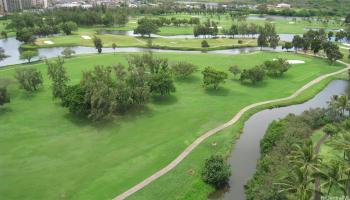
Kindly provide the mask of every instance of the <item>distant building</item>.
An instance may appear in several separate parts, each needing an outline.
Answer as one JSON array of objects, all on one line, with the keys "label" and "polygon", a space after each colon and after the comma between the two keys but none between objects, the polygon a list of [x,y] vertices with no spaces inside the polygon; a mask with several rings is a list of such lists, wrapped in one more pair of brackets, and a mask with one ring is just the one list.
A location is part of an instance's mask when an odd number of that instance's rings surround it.
[{"label": "distant building", "polygon": [[283,3],[279,3],[281,4],[277,4],[276,8],[291,8],[291,5],[289,4]]},{"label": "distant building", "polygon": [[0,12],[14,12],[23,10],[28,9],[35,8],[33,7],[47,8],[48,5],[47,0],[0,0]]}]

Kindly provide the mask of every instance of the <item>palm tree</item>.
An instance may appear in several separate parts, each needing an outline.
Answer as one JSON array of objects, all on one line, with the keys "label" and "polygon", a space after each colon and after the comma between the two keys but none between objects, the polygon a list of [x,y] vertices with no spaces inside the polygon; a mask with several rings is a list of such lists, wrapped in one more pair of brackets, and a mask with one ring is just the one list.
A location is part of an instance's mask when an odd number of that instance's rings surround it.
[{"label": "palm tree", "polygon": [[314,190],[310,188],[310,184],[315,180],[310,176],[305,176],[306,173],[307,175],[307,171],[297,167],[292,169],[287,177],[284,178],[281,182],[277,183],[274,184],[278,185],[281,189],[277,192],[281,193],[294,194],[296,200],[310,200],[314,191]]},{"label": "palm tree", "polygon": [[329,198],[329,195],[332,188],[335,187],[341,189],[343,192],[345,188],[343,183],[344,181],[344,173],[343,175],[344,166],[341,162],[334,160],[324,165],[324,169],[320,174],[321,179],[322,177],[323,183],[321,186],[323,188],[327,189],[326,197]]},{"label": "palm tree", "polygon": [[349,100],[347,95],[341,95],[337,100],[337,105],[341,112],[341,115],[344,116],[345,112],[345,110],[349,108]]},{"label": "palm tree", "polygon": [[307,172],[307,174],[311,175],[312,173],[317,172],[319,171],[319,167],[321,162],[321,158],[320,157],[315,151],[313,143],[311,140],[307,140],[303,145],[297,145],[299,144],[294,145],[294,149],[291,153],[289,157],[291,164],[302,169],[303,171]]}]

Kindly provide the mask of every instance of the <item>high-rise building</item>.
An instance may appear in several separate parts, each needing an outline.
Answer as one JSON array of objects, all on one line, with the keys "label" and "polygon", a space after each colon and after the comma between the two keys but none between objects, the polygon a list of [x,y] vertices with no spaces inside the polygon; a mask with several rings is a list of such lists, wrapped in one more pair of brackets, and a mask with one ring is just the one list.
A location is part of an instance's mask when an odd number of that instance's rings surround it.
[{"label": "high-rise building", "polygon": [[4,12],[13,12],[22,10],[27,9],[29,9],[35,7],[36,4],[33,4],[33,1],[38,1],[42,2],[41,4],[43,8],[46,3],[46,7],[47,5],[47,0],[0,0],[0,9],[1,11],[1,7]]}]

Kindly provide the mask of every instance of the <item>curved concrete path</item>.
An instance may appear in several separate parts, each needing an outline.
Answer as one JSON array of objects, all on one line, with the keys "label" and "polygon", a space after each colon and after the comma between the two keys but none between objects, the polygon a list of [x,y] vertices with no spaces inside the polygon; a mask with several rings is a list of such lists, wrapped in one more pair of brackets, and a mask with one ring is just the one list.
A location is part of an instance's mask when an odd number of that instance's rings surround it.
[{"label": "curved concrete path", "polygon": [[200,144],[206,139],[211,136],[228,127],[232,125],[238,121],[244,113],[251,109],[255,108],[262,105],[273,103],[280,102],[292,99],[298,96],[304,91],[312,86],[329,77],[335,75],[339,74],[346,71],[346,70],[350,69],[350,64],[340,61],[338,62],[347,66],[346,68],[339,70],[335,72],[323,75],[311,81],[302,87],[294,93],[288,97],[271,100],[255,103],[247,106],[240,110],[232,119],[225,123],[220,125],[217,127],[208,131],[202,135],[198,138],[191,144],[174,160],[166,166],[144,180],[123,193],[114,198],[113,200],[122,200],[128,197],[146,186],[152,182],[165,174],[174,168],[185,158]]}]

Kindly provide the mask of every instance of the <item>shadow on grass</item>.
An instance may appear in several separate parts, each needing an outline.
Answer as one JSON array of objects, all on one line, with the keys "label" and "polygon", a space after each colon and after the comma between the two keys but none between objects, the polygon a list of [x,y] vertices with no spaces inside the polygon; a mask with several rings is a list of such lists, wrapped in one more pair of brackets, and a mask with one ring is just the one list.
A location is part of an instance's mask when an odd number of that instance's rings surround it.
[{"label": "shadow on grass", "polygon": [[210,88],[206,88],[205,91],[208,95],[215,96],[227,96],[229,94],[230,90],[226,88],[220,87],[218,89]]},{"label": "shadow on grass", "polygon": [[245,86],[252,88],[262,88],[266,86],[267,85],[266,81],[261,82],[253,84],[252,82],[244,81],[246,82],[241,82],[242,85]]},{"label": "shadow on grass", "polygon": [[168,95],[166,96],[152,96],[152,102],[157,105],[171,105],[177,102],[178,100],[176,96],[172,95]]},{"label": "shadow on grass", "polygon": [[196,83],[200,82],[200,78],[197,76],[188,76],[190,77],[179,78],[181,77],[175,78],[176,83],[177,82],[184,83]]},{"label": "shadow on grass", "polygon": [[13,110],[5,105],[1,105],[3,106],[0,105],[0,117],[3,115],[4,115],[13,111]]},{"label": "shadow on grass", "polygon": [[69,113],[65,114],[65,118],[77,126],[82,127],[87,126],[91,126],[100,129],[107,129],[113,126],[114,127],[118,126],[121,122],[126,121],[134,120],[140,117],[149,116],[147,117],[152,116],[152,112],[150,108],[146,106],[142,105],[138,105],[130,108],[127,110],[123,112],[118,112],[114,113],[111,117],[105,119],[97,120],[99,121],[94,121],[84,116],[78,116],[71,113]]}]

